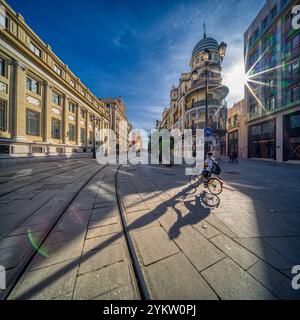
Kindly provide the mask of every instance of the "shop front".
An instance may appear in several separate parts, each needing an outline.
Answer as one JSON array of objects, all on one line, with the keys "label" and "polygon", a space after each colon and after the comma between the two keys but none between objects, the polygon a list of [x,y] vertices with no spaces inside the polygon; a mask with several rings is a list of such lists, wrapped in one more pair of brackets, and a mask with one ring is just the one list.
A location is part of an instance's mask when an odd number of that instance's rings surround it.
[{"label": "shop front", "polygon": [[230,156],[233,152],[237,152],[235,153],[238,154],[238,130],[234,130],[236,131],[230,132],[228,134],[228,154],[229,158]]},{"label": "shop front", "polygon": [[284,116],[283,121],[284,128],[283,133],[283,139],[284,143],[283,150],[283,159],[284,161],[295,160],[300,160],[300,111],[297,112]]},{"label": "shop front", "polygon": [[271,159],[276,160],[276,123],[275,118],[271,120],[267,121],[253,125],[249,127],[248,138],[248,147],[249,145],[248,154],[248,158],[252,158]]}]

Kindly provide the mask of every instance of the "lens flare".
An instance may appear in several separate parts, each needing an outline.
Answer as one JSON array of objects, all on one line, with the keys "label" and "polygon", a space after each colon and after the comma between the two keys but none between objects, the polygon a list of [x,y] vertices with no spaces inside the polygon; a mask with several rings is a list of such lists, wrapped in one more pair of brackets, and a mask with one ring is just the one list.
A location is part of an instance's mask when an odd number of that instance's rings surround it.
[{"label": "lens flare", "polygon": [[27,230],[28,238],[29,240],[34,249],[41,255],[47,258],[48,256],[49,258],[49,253],[47,249],[44,245],[40,245],[40,240],[34,233],[31,229],[29,229]]},{"label": "lens flare", "polygon": [[69,211],[69,215],[71,219],[74,224],[83,225],[84,223],[83,213],[78,208],[72,207]]}]

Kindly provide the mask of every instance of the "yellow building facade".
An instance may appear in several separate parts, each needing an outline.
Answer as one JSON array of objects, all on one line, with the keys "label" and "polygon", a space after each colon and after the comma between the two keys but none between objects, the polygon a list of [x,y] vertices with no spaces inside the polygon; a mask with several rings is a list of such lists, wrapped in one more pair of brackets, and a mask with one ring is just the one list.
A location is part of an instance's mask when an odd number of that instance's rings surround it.
[{"label": "yellow building facade", "polygon": [[247,113],[246,100],[242,99],[236,103],[228,109],[227,122],[227,133],[226,137],[227,153],[228,158],[232,152],[237,152],[239,159],[247,159],[248,155],[247,136],[248,128],[246,124],[247,118]]},{"label": "yellow building facade", "polygon": [[121,97],[116,98],[104,98],[99,100],[105,107],[109,111],[110,117],[110,123],[112,131],[114,131],[116,136],[116,148],[117,152],[120,150],[128,150],[129,142],[129,133],[132,128],[129,123],[128,118],[126,112],[126,107]]},{"label": "yellow building facade", "polygon": [[90,91],[53,52],[50,46],[44,43],[29,27],[22,16],[11,9],[5,1],[0,0],[0,24],[0,80],[0,159],[24,157],[69,156],[92,152],[94,138],[96,147],[108,132],[110,127],[110,114],[105,105],[94,96]]}]

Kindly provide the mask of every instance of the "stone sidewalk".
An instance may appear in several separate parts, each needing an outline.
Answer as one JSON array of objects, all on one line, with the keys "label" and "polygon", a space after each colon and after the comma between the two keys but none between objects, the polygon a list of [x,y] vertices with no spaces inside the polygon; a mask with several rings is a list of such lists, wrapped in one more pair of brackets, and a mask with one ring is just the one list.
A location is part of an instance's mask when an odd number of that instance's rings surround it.
[{"label": "stone sidewalk", "polygon": [[[140,166],[123,165],[120,169],[117,182],[128,226],[151,298],[158,299],[300,299],[300,291],[293,290],[291,284],[291,267],[300,264],[300,173],[299,166],[257,161],[242,161],[239,166],[221,162],[224,191],[219,197],[216,208],[207,206],[203,200],[211,198],[201,186],[196,191],[189,186],[184,167]],[[114,181],[117,166],[110,166],[98,172],[99,168],[93,160],[85,162],[35,165],[31,177],[30,166],[11,168],[9,173],[1,172],[0,177],[5,192],[13,191],[16,186],[20,189],[0,197],[0,264],[9,264],[8,279],[12,277],[27,250],[31,250],[42,233],[46,230],[74,193],[89,181],[72,202],[59,223],[51,233],[10,297],[12,299],[140,299],[120,223]]]},{"label": "stone sidewalk", "polygon": [[[0,218],[0,265],[6,266],[7,274],[7,286],[9,286],[15,277],[46,235],[46,239],[28,266],[25,272],[10,295],[9,299],[64,299],[138,299],[139,296],[121,225],[116,197],[115,184],[116,166],[101,166],[94,160],[87,160],[83,162],[72,161],[63,163],[36,165],[30,175],[31,166],[27,166],[11,168],[10,177],[10,187],[21,187],[18,190],[1,197]],[[47,236],[48,230],[62,213],[62,217]],[[0,176],[4,179],[7,173],[1,172]],[[25,179],[32,179],[32,183],[25,183]],[[0,290],[0,297],[6,293]]]},{"label": "stone sidewalk", "polygon": [[189,187],[184,167],[169,168],[158,166],[126,166],[121,170],[119,182],[126,211],[126,217],[135,245],[150,294],[153,299],[300,299],[300,291],[293,290],[291,284],[291,268],[300,263],[300,171],[298,165],[283,165],[258,161],[243,161],[239,166],[221,162],[223,171],[222,176],[225,182],[224,190],[220,197],[219,207],[212,208],[205,206],[202,200],[206,195],[201,186],[196,192]]}]

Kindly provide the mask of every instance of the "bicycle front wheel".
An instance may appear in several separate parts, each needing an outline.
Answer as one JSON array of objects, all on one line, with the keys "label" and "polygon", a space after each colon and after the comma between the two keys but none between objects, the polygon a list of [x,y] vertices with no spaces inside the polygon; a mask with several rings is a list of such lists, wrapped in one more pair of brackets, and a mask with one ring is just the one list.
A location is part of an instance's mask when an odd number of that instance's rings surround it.
[{"label": "bicycle front wheel", "polygon": [[199,180],[199,176],[197,175],[194,175],[190,176],[189,180],[190,184],[193,188],[197,188],[200,184]]},{"label": "bicycle front wheel", "polygon": [[211,194],[212,193],[214,195],[218,195],[222,193],[223,187],[223,186],[220,180],[216,178],[210,178],[208,182],[208,188]]}]

